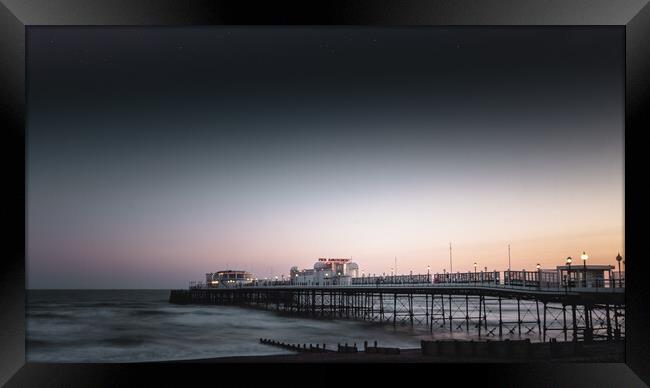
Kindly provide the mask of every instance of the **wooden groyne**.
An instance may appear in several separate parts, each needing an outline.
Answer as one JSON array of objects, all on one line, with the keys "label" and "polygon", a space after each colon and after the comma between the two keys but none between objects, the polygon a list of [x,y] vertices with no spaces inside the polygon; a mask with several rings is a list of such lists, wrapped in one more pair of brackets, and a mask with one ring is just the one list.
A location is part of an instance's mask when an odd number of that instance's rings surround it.
[{"label": "wooden groyne", "polygon": [[[298,343],[287,343],[270,339],[260,338],[260,343],[278,347],[288,350],[304,353],[321,353],[326,352],[349,353],[359,353],[356,342],[350,345],[347,343],[342,344],[338,342],[336,350],[327,349],[326,344],[315,344],[317,345],[303,343],[302,346]],[[380,347],[377,346],[377,341],[374,341],[374,346],[368,346],[368,342],[364,340],[363,353],[382,354],[400,354],[400,348]]]},{"label": "wooden groyne", "polygon": [[313,353],[328,352],[333,352],[333,350],[327,349],[324,343],[320,346],[322,344],[309,344],[309,347],[304,342],[302,345],[297,343],[294,344],[286,343],[269,339],[260,338],[260,343],[298,352],[309,352]]}]

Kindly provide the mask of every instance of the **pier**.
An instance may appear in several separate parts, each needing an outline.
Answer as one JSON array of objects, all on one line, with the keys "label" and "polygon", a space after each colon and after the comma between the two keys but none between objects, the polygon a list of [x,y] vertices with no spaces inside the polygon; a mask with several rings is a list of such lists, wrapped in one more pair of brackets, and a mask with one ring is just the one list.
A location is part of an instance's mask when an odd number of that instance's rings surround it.
[{"label": "pier", "polygon": [[418,325],[427,328],[476,335],[480,338],[536,337],[539,342],[560,341],[575,341],[622,340],[625,333],[625,299],[624,288],[612,283],[596,287],[569,287],[565,285],[551,285],[541,282],[525,284],[501,284],[494,282],[481,282],[469,280],[450,283],[387,283],[312,286],[281,283],[275,285],[211,288],[198,286],[183,290],[171,290],[169,303],[221,305],[257,308],[323,319],[352,319],[394,325]]}]

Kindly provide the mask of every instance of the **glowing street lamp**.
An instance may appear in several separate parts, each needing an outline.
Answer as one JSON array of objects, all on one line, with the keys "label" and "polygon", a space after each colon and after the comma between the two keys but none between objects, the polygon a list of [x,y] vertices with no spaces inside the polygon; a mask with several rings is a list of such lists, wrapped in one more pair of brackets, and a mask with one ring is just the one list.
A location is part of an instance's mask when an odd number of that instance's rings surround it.
[{"label": "glowing street lamp", "polygon": [[572,259],[571,257],[567,257],[566,261],[568,268],[568,282],[567,282],[569,287],[570,287],[571,277],[571,267]]},{"label": "glowing street lamp", "polygon": [[587,282],[586,278],[587,274],[587,268],[586,263],[589,257],[586,253],[586,252],[583,251],[581,258],[583,262],[584,278],[583,282],[585,289],[587,286]]},{"label": "glowing street lamp", "polygon": [[430,265],[428,265],[427,268],[427,282],[430,282]]},{"label": "glowing street lamp", "polygon": [[616,259],[618,263],[619,282],[619,288],[623,287],[622,286],[621,269],[621,262],[623,259],[619,252],[617,255]]},{"label": "glowing street lamp", "polygon": [[536,268],[538,272],[537,277],[538,275],[538,288],[541,288],[541,274],[540,270],[541,266],[539,263],[537,263]]}]

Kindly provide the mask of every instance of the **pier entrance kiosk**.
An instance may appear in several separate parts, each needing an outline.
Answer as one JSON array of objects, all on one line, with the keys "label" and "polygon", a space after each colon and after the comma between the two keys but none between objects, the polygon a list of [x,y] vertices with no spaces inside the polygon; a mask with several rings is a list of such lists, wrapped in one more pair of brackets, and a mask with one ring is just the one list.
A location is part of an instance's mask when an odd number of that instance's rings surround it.
[{"label": "pier entrance kiosk", "polygon": [[557,267],[563,286],[574,288],[576,287],[597,288],[604,288],[613,278],[612,270],[616,267],[612,265],[587,265],[586,268],[582,265],[566,265]]}]

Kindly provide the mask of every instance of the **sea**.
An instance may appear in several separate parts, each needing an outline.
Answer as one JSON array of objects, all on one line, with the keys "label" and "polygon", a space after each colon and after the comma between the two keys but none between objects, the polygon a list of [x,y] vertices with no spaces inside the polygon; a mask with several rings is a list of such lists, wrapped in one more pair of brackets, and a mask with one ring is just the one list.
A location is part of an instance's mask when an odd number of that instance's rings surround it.
[{"label": "sea", "polygon": [[321,319],[290,316],[264,310],[229,306],[189,305],[176,305],[168,303],[170,290],[28,290],[26,314],[26,357],[29,362],[80,363],[120,363],[202,359],[222,357],[289,354],[294,352],[260,343],[260,337],[293,344],[326,344],[328,349],[336,349],[337,344],[356,343],[360,349],[364,341],[386,347],[419,348],[421,339],[455,338],[460,339],[474,338],[463,331],[452,332],[441,327],[430,332],[425,325],[394,325],[342,319]]}]

